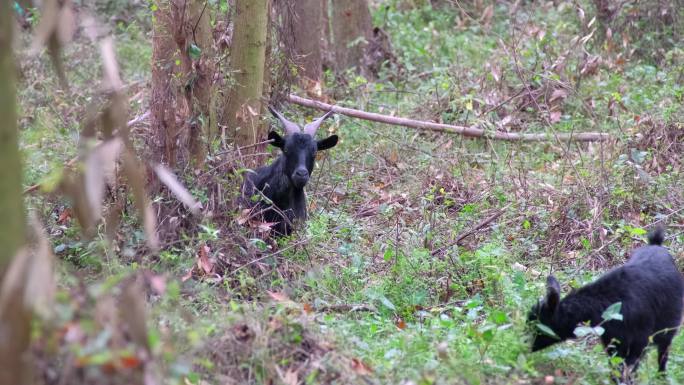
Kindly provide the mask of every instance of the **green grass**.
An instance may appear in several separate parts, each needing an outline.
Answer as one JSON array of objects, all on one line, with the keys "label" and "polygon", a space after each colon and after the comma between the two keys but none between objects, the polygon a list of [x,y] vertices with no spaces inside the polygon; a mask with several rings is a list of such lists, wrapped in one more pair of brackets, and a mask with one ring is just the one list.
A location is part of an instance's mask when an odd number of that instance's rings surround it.
[{"label": "green grass", "polygon": [[[117,283],[130,273],[146,271],[165,277],[165,291],[148,297],[148,326],[155,354],[169,383],[220,383],[235,366],[254,375],[253,382],[282,381],[277,372],[295,362],[302,365],[301,380],[308,384],[326,383],[325,374],[342,373],[339,383],[357,383],[346,359],[356,358],[372,368],[367,381],[392,384],[408,381],[418,384],[523,384],[544,382],[544,376],[555,376],[554,383],[608,384],[612,368],[608,358],[592,338],[567,342],[537,353],[529,353],[525,321],[528,309],[542,296],[546,274],[552,272],[573,288],[591,281],[644,241],[642,227],[666,215],[672,225],[671,251],[680,257],[684,240],[681,233],[682,164],[669,164],[662,172],[652,165],[672,155],[664,138],[656,149],[635,134],[651,127],[637,122],[648,116],[656,124],[682,124],[682,45],[676,42],[659,63],[634,55],[619,66],[597,38],[587,39],[587,53],[602,55],[606,64],[577,81],[585,56],[571,46],[572,38],[586,36],[589,17],[582,22],[570,2],[555,9],[523,4],[511,18],[508,3],[496,3],[489,25],[478,21],[485,8],[470,4],[464,10],[470,18],[450,6],[440,9],[398,0],[385,2],[373,14],[374,22],[390,35],[399,67],[384,68],[376,82],[352,74],[338,84],[331,75],[327,85],[342,105],[455,124],[487,123],[492,127],[511,114],[520,122],[505,129],[530,132],[603,131],[616,135],[616,143],[584,145],[497,143],[393,127],[339,116],[331,123],[342,142],[318,164],[309,193],[313,203],[306,229],[279,243],[281,254],[242,266],[245,260],[273,252],[271,246],[256,238],[238,247],[233,239],[243,235],[218,219],[206,218],[154,257],[141,252],[144,236],[133,212],[126,212],[116,247],[108,248],[102,233],[91,240],[81,239],[75,221],[55,223],[68,201],[30,197],[29,206],[43,215],[59,260],[61,324],[69,324],[80,311],[94,317],[95,310],[77,308],[71,299],[83,281],[92,304],[105,294],[118,295]],[[26,74],[19,88],[22,145],[26,187],[52,178],[77,152],[75,145],[85,108],[97,95],[91,84],[100,72],[96,47],[82,39],[64,52],[71,91],[56,91],[56,79],[46,59],[19,56]],[[112,24],[120,67],[131,96],[142,93],[131,106],[131,116],[144,113],[149,98],[150,10],[113,2],[98,5],[102,11],[129,15],[132,22]],[[554,90],[561,86],[573,89],[563,103],[560,121],[547,125],[548,109],[515,99],[494,111],[487,108],[519,90]],[[181,280],[196,264],[196,256],[203,245],[211,245],[211,256],[228,262],[223,276]],[[679,335],[673,344],[666,384],[684,382],[684,337]],[[318,367],[304,365],[291,353],[311,346],[315,340],[332,344],[328,353],[308,356]],[[230,340],[233,327],[248,323],[258,333],[249,349]],[[191,174],[183,176],[195,196],[207,205],[213,194]],[[652,353],[640,370],[639,383],[655,382],[656,359]],[[503,211],[498,218],[454,245],[454,239],[497,211]],[[225,362],[213,360],[206,347],[216,345],[230,353]],[[332,305],[363,306],[361,311],[305,311]],[[272,303],[266,291],[286,293],[292,302]],[[568,51],[566,66],[554,73],[551,65]],[[216,183],[230,189],[232,175],[215,175]],[[153,199],[164,206],[176,203],[160,196]],[[613,240],[599,256],[591,252]],[[513,40],[518,54],[515,59],[510,55]],[[307,117],[312,112],[293,108]]]}]

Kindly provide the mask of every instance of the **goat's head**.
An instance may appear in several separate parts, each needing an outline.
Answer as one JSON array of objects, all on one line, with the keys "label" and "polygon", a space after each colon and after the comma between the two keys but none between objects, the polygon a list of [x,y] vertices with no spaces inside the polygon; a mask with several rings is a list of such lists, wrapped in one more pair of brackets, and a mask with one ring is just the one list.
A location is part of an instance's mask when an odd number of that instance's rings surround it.
[{"label": "goat's head", "polygon": [[546,296],[534,305],[528,315],[528,326],[532,329],[531,333],[533,337],[532,344],[532,351],[537,351],[554,344],[560,341],[555,321],[558,317],[554,317],[558,309],[560,302],[560,285],[554,276],[549,276],[547,279]]},{"label": "goat's head", "polygon": [[269,132],[268,138],[273,146],[280,148],[283,152],[285,172],[294,186],[298,188],[302,188],[306,185],[313,170],[316,151],[321,151],[334,147],[338,141],[337,135],[332,135],[324,139],[315,141],[315,133],[323,121],[333,114],[332,110],[321,117],[304,126],[303,130],[296,124],[288,120],[280,113],[269,106],[269,110],[282,122],[286,134],[282,137],[274,131]]}]

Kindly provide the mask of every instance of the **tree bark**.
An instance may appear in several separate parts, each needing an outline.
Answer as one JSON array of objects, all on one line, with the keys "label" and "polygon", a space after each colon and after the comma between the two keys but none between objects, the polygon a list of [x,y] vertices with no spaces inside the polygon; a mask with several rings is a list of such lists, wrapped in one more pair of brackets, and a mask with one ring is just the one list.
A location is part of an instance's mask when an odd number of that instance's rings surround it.
[{"label": "tree bark", "polygon": [[372,38],[372,23],[369,6],[367,0],[332,0],[332,14],[331,18],[336,68],[338,72],[354,67],[359,69],[364,55],[367,42]]},{"label": "tree bark", "polygon": [[214,71],[213,39],[210,23],[210,14],[206,2],[201,0],[192,0],[188,2],[177,0],[157,1],[153,30],[152,97],[152,127],[153,133],[151,147],[155,155],[155,161],[175,167],[178,161],[190,157],[198,168],[203,164],[205,153],[204,138],[211,139],[218,136],[218,132],[214,104],[215,89],[213,85]]},{"label": "tree bark", "polygon": [[[0,287],[6,278],[5,274],[10,263],[25,241],[25,216],[22,195],[22,175],[18,139],[15,94],[15,68],[12,52],[13,29],[15,25],[10,0],[0,0],[0,182],[0,245]],[[22,296],[11,293],[1,293],[9,298],[8,309],[0,309],[0,384],[24,384],[28,379],[26,353],[29,342],[30,313],[24,307]]]},{"label": "tree bark", "polygon": [[174,20],[170,2],[156,1],[157,8],[154,12],[153,30],[152,80],[151,117],[151,128],[153,134],[148,145],[154,161],[167,164],[171,168],[175,167],[177,159],[177,137],[179,133],[179,128],[176,121],[176,93],[172,79],[177,67],[174,58],[176,47],[173,37],[172,28]]},{"label": "tree bark", "polygon": [[201,50],[201,58],[196,62],[195,67],[196,79],[194,83],[193,90],[199,108],[205,120],[204,127],[205,137],[209,143],[214,139],[218,138],[219,134],[216,110],[216,87],[214,87],[214,77],[216,69],[214,63],[215,53],[213,45],[213,40],[209,8],[206,1],[199,0],[195,0],[192,5],[190,22],[195,23],[193,37]]},{"label": "tree bark", "polygon": [[241,147],[254,144],[265,137],[265,131],[259,123],[262,107],[262,96],[264,88],[265,53],[267,38],[269,0],[236,0],[236,11],[233,37],[231,51],[231,69],[235,76],[235,84],[230,91],[228,99],[225,104],[223,119],[229,131],[233,133],[234,142],[236,146]]},{"label": "tree bark", "polygon": [[284,6],[290,8],[284,13],[287,29],[290,34],[286,40],[290,46],[289,49],[293,56],[291,59],[301,70],[301,75],[313,81],[320,81],[322,74],[321,43],[323,35],[323,5],[322,0],[295,0]]},{"label": "tree bark", "polygon": [[330,25],[330,13],[329,0],[321,0],[322,32],[320,44],[322,67],[323,71],[330,69],[334,69],[333,53],[331,51],[331,45],[332,35]]}]

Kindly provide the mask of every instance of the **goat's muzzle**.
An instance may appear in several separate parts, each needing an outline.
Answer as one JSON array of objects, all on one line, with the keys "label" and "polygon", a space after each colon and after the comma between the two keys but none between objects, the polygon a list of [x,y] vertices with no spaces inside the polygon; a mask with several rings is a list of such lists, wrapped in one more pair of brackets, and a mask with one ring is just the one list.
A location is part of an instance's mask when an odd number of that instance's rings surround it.
[{"label": "goat's muzzle", "polygon": [[292,174],[291,179],[295,187],[299,188],[303,188],[308,182],[309,178],[309,171],[304,168],[299,168]]}]

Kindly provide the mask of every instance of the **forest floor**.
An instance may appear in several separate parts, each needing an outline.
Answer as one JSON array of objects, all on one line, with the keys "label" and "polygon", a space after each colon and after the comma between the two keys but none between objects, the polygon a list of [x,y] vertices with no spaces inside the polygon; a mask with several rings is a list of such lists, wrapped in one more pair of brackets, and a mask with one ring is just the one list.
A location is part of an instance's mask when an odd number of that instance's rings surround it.
[{"label": "forest floor", "polygon": [[[515,5],[504,2],[460,11],[454,6],[401,6],[411,2],[391,1],[374,11],[374,21],[391,39],[394,57],[373,81],[351,73],[337,77],[327,73],[326,95],[340,105],[388,114],[460,125],[484,124],[494,130],[549,133],[548,143],[499,142],[403,128],[337,116],[324,126],[341,137],[339,145],[320,156],[308,190],[310,217],[305,227],[289,238],[267,243],[235,224],[240,214],[228,203],[217,202],[216,185],[234,189],[240,178],[234,168],[219,166],[226,158],[211,158],[202,173],[178,171],[195,196],[215,212],[190,226],[182,207],[171,210],[183,224],[155,255],[143,254],[143,235],[133,214],[124,218],[113,248],[101,233],[90,241],[82,237],[65,200],[33,194],[26,199],[46,225],[59,263],[58,324],[73,332],[75,323],[88,338],[69,340],[69,350],[90,373],[117,377],[108,365],[112,347],[86,325],[98,316],[98,298],[134,272],[143,272],[149,285],[147,330],[158,369],[169,383],[210,384],[276,383],[499,384],[607,384],[614,366],[592,335],[530,354],[525,322],[527,311],[544,292],[546,274],[553,273],[561,280],[563,292],[589,282],[608,269],[625,261],[631,250],[644,242],[646,232],[656,221],[667,223],[667,243],[681,266],[684,262],[683,112],[684,44],[654,24],[635,34],[626,23],[606,41],[586,1]],[[60,91],[48,59],[19,52],[22,77],[18,86],[26,187],[48,180],[76,154],[81,118],[95,91],[90,84],[100,73],[97,48],[81,36],[64,53],[66,72],[72,84],[70,91]],[[130,118],[146,113],[150,96],[151,11],[122,5],[98,11],[113,16],[109,24],[116,39],[118,59],[130,98]],[[684,335],[674,339],[666,383],[684,383]],[[580,144],[556,142],[553,133],[604,131],[614,136],[609,142]],[[655,353],[649,353],[639,372],[639,383],[653,383],[656,373]],[[286,113],[295,121],[313,118],[320,112],[293,107]],[[152,197],[156,205],[177,205],[170,197]],[[145,134],[145,124],[133,128],[133,136]],[[228,202],[235,192],[222,195]]]}]

